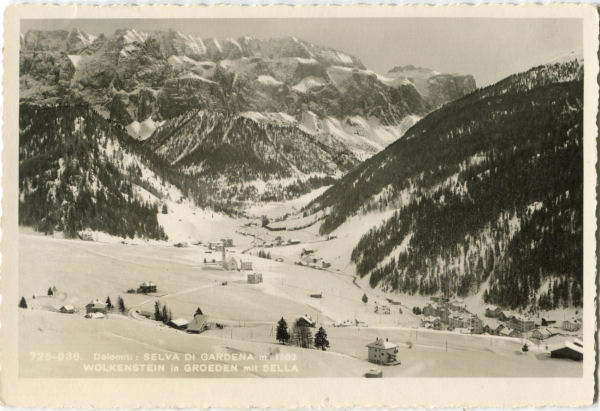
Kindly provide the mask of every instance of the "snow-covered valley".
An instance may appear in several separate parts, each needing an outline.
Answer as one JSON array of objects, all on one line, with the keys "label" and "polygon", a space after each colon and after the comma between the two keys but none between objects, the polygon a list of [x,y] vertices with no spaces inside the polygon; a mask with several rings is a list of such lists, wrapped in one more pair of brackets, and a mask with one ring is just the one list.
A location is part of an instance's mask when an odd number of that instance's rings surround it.
[{"label": "snow-covered valley", "polygon": [[[351,246],[370,228],[386,217],[385,213],[353,217],[328,236],[320,236],[316,225],[293,231],[270,231],[261,225],[262,216],[275,220],[287,215],[279,224],[293,223],[300,209],[324,189],[292,201],[254,204],[247,209],[245,218],[234,218],[195,207],[186,202],[168,201],[168,214],[159,214],[159,221],[170,241],[126,240],[116,237],[100,236],[91,241],[61,239],[60,235],[46,236],[23,227],[19,238],[20,262],[20,292],[27,299],[28,308],[19,312],[22,376],[42,377],[58,371],[69,377],[133,375],[148,377],[317,377],[329,376],[360,377],[371,368],[365,346],[376,338],[386,338],[399,345],[400,366],[385,368],[384,376],[573,376],[581,374],[581,362],[550,359],[548,350],[570,337],[558,336],[541,344],[533,342],[529,353],[521,353],[522,338],[466,334],[460,331],[436,331],[422,327],[423,316],[412,313],[413,306],[425,307],[430,297],[383,292],[380,288],[371,289],[366,278],[358,279],[350,259]],[[301,316],[309,316],[326,329],[331,346],[329,352],[276,343],[274,335],[275,324],[282,316],[290,323]],[[212,326],[200,335],[189,334],[141,316],[140,312],[152,312],[156,301],[168,307],[173,317],[191,320],[195,309],[200,306]],[[259,284],[248,284],[246,271],[224,270],[220,265],[222,253],[210,249],[209,244],[223,238],[231,238],[234,245],[226,249],[229,256],[252,263],[252,272],[260,272],[264,281]],[[93,360],[99,346],[106,355],[133,354],[136,364],[146,364],[147,372],[121,371],[96,365],[104,362]],[[114,310],[100,320],[83,318],[88,301],[108,298],[115,301],[122,296],[126,308],[123,313]],[[33,362],[29,353],[43,350],[78,353],[81,361],[62,361],[57,368]],[[127,293],[147,280],[157,284],[158,292],[149,294]],[[331,263],[326,267],[312,264],[300,265],[302,250],[309,250],[317,261]],[[483,316],[481,299],[465,300],[469,310]],[[59,313],[60,306],[74,306],[75,314]],[[389,315],[375,310],[382,306],[392,307]],[[48,287],[56,287],[55,295],[49,298],[45,292]],[[258,258],[258,251],[268,252],[270,258]],[[281,236],[282,245],[263,246],[279,241]],[[116,363],[132,363],[127,358]],[[145,361],[147,357],[161,360]]]}]

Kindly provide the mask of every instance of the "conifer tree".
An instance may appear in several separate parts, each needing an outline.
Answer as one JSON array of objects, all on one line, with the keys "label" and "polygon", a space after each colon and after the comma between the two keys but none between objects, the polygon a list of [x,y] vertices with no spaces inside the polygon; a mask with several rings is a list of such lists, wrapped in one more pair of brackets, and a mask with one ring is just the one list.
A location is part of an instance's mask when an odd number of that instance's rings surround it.
[{"label": "conifer tree", "polygon": [[330,346],[329,342],[327,338],[327,334],[324,328],[320,327],[315,336],[315,340],[314,343],[315,347],[320,348],[324,351]]},{"label": "conifer tree", "polygon": [[284,344],[290,339],[290,335],[289,335],[287,323],[283,317],[279,320],[277,327],[276,338],[280,343]]},{"label": "conifer tree", "polygon": [[163,319],[160,307],[160,305],[159,301],[156,301],[155,304],[154,315],[154,319],[157,321],[162,321]]},{"label": "conifer tree", "polygon": [[166,305],[165,304],[162,308],[162,320],[165,324],[169,322],[170,321],[168,309]]},{"label": "conifer tree", "polygon": [[106,300],[107,309],[110,310],[112,310],[113,306],[110,298],[109,295]]},{"label": "conifer tree", "polygon": [[19,303],[19,305],[20,308],[24,308],[24,309],[28,308],[26,301],[23,295]]},{"label": "conifer tree", "polygon": [[125,311],[125,306],[123,298],[120,295],[118,298],[118,303],[119,311],[122,313],[126,312]]},{"label": "conifer tree", "polygon": [[368,298],[365,292],[362,297],[362,301],[363,303],[367,303],[368,302]]},{"label": "conifer tree", "polygon": [[53,296],[54,293],[51,287],[49,287],[47,293],[48,296]]}]

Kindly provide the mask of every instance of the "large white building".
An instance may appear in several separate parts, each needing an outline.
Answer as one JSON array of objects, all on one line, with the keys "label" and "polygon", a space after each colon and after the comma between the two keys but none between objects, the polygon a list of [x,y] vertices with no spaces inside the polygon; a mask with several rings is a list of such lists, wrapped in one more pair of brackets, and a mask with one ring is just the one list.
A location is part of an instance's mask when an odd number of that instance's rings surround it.
[{"label": "large white building", "polygon": [[388,341],[387,338],[385,340],[376,338],[376,340],[366,346],[368,349],[368,361],[373,363],[387,365],[392,365],[397,363],[396,355],[398,352],[398,346],[395,344]]}]

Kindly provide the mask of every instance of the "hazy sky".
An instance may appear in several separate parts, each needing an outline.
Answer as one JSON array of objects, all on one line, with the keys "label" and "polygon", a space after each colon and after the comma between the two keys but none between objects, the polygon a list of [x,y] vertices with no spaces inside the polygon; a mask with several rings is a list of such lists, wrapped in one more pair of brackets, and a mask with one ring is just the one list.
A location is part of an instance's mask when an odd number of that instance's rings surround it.
[{"label": "hazy sky", "polygon": [[317,44],[334,48],[356,56],[370,69],[383,74],[394,66],[411,64],[431,68],[441,72],[466,73],[474,75],[479,86],[490,84],[511,74],[551,60],[573,51],[581,53],[583,37],[581,20],[573,19],[452,19],[408,18],[370,19],[355,18],[351,19],[168,19],[144,20],[127,19],[99,20],[22,20],[21,32],[31,29],[68,29],[77,28],[93,34],[112,34],[117,28],[132,28],[145,31],[173,29],[198,36],[223,38],[247,35],[260,38],[293,36]]}]

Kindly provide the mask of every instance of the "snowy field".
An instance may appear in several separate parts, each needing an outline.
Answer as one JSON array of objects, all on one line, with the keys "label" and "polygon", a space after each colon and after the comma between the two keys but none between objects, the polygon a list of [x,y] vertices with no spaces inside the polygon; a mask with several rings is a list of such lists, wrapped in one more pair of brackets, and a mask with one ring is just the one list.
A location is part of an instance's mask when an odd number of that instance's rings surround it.
[{"label": "snowy field", "polygon": [[[359,282],[355,284],[349,270],[318,270],[282,262],[245,255],[242,259],[253,261],[254,271],[263,273],[264,283],[248,285],[245,272],[232,272],[205,266],[203,261],[205,257],[220,259],[220,254],[195,245],[179,248],[168,245],[104,243],[46,237],[27,229],[20,229],[20,294],[26,297],[29,309],[19,311],[20,373],[26,377],[100,377],[104,376],[155,377],[360,377],[373,366],[366,361],[366,345],[377,337],[388,338],[399,345],[399,366],[383,368],[384,376],[579,376],[582,371],[582,363],[550,359],[544,347],[533,347],[525,355],[521,351],[522,340],[417,330],[420,318],[411,313],[412,301],[401,298],[402,306],[392,306],[392,315],[379,315],[374,312],[375,301],[385,302],[382,296]],[[309,314],[327,330],[331,347],[329,351],[282,346],[275,342],[274,325],[283,315],[290,325],[296,317]],[[135,315],[134,310],[152,311],[156,299],[168,306],[174,316],[191,320],[196,307],[201,307],[210,321],[225,324],[223,329],[214,328],[200,335],[187,334]],[[96,298],[104,300],[109,296],[114,304],[121,295],[127,308],[124,314],[115,312],[100,320],[88,320],[83,317],[85,303]],[[134,362],[156,367],[143,373],[102,367],[109,364]],[[136,288],[143,281],[153,281],[159,286],[156,295],[127,294],[127,289]],[[35,359],[41,353],[78,353],[79,360],[64,361]],[[340,253],[342,248],[332,239],[323,243],[322,252]],[[369,327],[333,327],[334,323],[356,319],[363,322]],[[359,227],[356,221],[339,229],[340,240],[354,234],[350,227]],[[79,311],[74,314],[62,314],[55,311],[63,304],[71,304]],[[132,357],[110,360],[94,359],[94,355],[119,355]],[[51,285],[57,288],[56,296],[46,297],[46,291]],[[232,255],[240,255],[244,246],[231,248]],[[365,304],[360,300],[365,291],[370,300]],[[324,298],[310,298],[314,293],[322,293]],[[193,359],[184,359],[184,354],[197,356]]]}]

